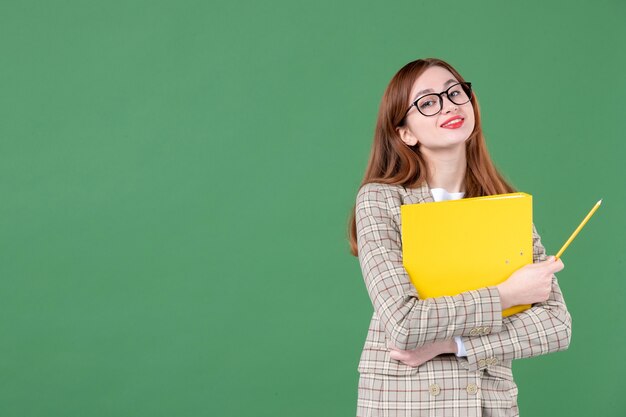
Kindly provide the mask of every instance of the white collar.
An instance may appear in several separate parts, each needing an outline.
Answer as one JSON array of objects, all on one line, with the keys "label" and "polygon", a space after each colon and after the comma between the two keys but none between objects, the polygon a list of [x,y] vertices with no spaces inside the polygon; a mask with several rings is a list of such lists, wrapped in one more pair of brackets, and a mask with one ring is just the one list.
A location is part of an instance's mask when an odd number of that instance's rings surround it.
[{"label": "white collar", "polygon": [[454,193],[450,193],[446,190],[443,188],[433,188],[430,190],[432,194],[435,201],[441,201],[454,200],[463,198],[463,197],[465,193],[463,192]]}]

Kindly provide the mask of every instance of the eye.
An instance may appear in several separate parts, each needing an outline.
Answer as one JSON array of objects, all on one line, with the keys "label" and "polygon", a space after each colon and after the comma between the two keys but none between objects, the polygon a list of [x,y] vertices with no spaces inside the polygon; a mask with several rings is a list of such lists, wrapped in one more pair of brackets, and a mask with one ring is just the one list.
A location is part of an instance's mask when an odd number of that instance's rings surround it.
[{"label": "eye", "polygon": [[464,91],[459,87],[461,86],[456,86],[455,88],[450,91],[449,92],[449,96],[454,97],[464,94]]},{"label": "eye", "polygon": [[420,108],[424,108],[432,106],[435,103],[431,100],[428,100],[420,103]]}]

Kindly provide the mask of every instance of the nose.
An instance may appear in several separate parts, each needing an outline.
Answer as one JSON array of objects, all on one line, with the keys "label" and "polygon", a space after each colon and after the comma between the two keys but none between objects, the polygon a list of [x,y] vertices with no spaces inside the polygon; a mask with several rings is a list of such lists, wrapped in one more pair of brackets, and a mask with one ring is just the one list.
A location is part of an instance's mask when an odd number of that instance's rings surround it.
[{"label": "nose", "polygon": [[454,104],[449,98],[447,94],[443,94],[442,101],[442,105],[444,109],[444,113],[448,113],[454,109],[458,109],[458,105]]}]

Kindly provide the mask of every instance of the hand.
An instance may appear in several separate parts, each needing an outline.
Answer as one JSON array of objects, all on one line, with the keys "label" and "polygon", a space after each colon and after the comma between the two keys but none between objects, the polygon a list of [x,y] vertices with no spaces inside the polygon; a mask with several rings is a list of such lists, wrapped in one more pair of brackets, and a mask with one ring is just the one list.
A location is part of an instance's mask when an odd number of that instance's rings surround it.
[{"label": "hand", "polygon": [[501,304],[503,310],[512,306],[517,305],[531,304],[546,301],[549,297],[552,287],[552,275],[565,267],[561,260],[554,261],[554,256],[550,256],[546,261],[526,265],[517,270],[505,281],[497,286],[501,297]]},{"label": "hand", "polygon": [[401,350],[394,347],[390,348],[390,355],[392,359],[398,360],[412,367],[417,367],[423,364],[429,360],[441,354],[448,353],[457,353],[457,346],[455,340],[446,340],[444,341],[438,341],[429,343],[412,350]]}]

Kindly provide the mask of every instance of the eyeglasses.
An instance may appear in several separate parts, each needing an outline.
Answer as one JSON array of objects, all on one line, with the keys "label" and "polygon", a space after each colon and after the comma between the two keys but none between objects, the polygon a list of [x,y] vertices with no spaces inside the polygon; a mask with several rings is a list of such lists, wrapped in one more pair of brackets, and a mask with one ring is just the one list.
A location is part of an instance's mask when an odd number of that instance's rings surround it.
[{"label": "eyeglasses", "polygon": [[433,116],[439,113],[443,107],[443,95],[445,94],[453,104],[461,105],[470,101],[472,97],[471,84],[470,82],[462,82],[450,86],[446,91],[439,93],[433,93],[422,96],[416,99],[407,110],[405,114],[405,117],[414,105],[419,112],[425,116]]}]

